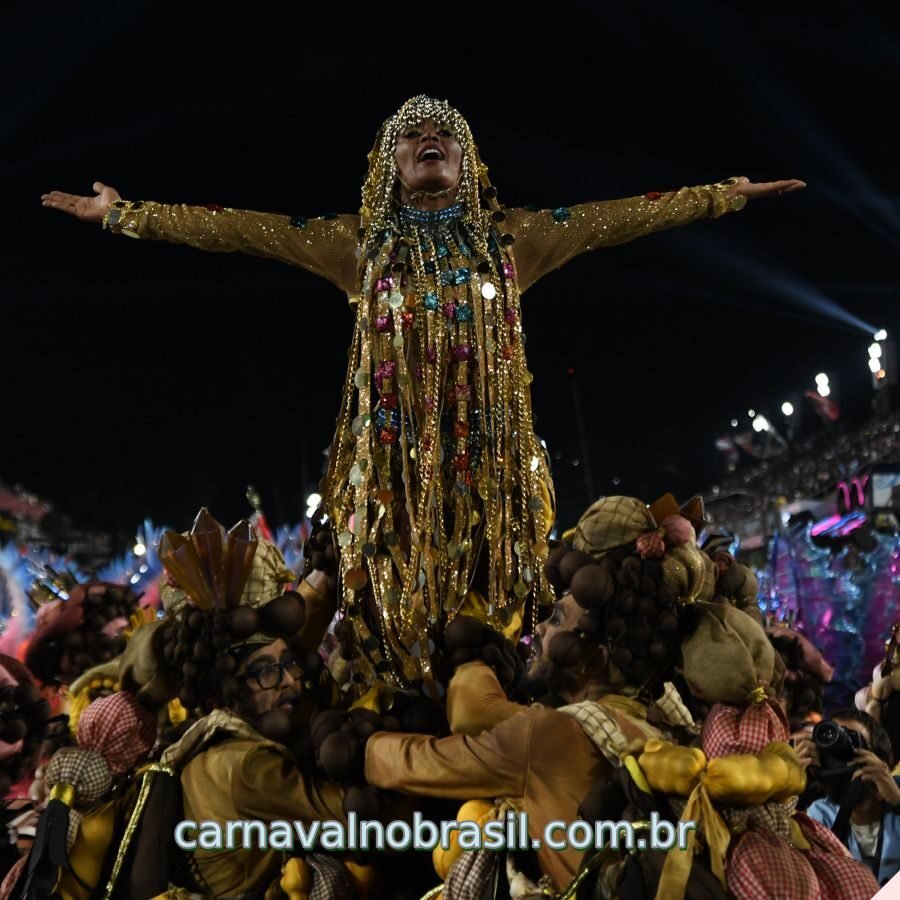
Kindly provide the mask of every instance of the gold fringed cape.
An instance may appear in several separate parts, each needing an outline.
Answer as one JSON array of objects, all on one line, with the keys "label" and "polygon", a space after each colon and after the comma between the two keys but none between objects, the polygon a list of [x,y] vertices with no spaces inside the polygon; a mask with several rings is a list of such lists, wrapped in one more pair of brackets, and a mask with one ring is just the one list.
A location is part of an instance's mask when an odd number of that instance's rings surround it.
[{"label": "gold fringed cape", "polygon": [[[528,601],[553,602],[541,570],[555,505],[547,458],[533,430],[529,373],[522,340],[520,295],[540,278],[581,253],[727,212],[731,202],[719,185],[546,210],[506,209],[503,230],[515,238],[514,249],[488,224],[477,233],[493,235],[486,243],[474,234],[462,203],[436,214],[403,208],[376,245],[360,246],[360,217],[345,214],[311,219],[229,209],[119,201],[109,213],[108,228],[134,237],[172,241],[215,252],[244,252],[300,266],[328,279],[347,294],[357,313],[324,499],[340,548],[344,611],[352,617],[361,650],[354,678],[361,684],[383,681],[403,685],[430,677],[431,635],[460,610],[474,613],[515,635]],[[490,217],[489,209],[472,214]]]}]

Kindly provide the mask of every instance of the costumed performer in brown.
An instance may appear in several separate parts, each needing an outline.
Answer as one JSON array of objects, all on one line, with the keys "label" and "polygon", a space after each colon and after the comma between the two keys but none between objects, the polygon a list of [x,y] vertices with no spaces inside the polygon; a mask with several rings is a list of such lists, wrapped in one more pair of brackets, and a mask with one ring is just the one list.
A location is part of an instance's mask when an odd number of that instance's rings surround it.
[{"label": "costumed performer in brown", "polygon": [[402,687],[432,680],[431,641],[458,612],[471,612],[514,637],[520,630],[527,599],[554,602],[542,571],[555,504],[546,458],[534,432],[519,299],[537,280],[584,251],[620,244],[653,232],[740,209],[748,200],[804,188],[797,179],[755,184],[743,176],[708,185],[547,210],[501,207],[465,118],[446,102],[418,95],[382,124],[372,149],[359,214],[313,218],[122,199],[115,189],[96,182],[94,197],[54,191],[43,196],[43,204],[133,238],[165,240],[217,252],[243,251],[300,266],[326,278],[346,294],[357,309],[349,363],[323,497],[340,549],[342,609],[351,616],[357,638],[354,679],[361,693],[367,683],[385,682]]}]

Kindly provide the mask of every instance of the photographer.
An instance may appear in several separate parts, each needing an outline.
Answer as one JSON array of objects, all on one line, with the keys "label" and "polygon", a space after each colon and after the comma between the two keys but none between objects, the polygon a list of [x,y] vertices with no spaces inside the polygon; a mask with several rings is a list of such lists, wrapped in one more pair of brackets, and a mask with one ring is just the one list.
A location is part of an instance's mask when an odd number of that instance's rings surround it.
[{"label": "photographer", "polygon": [[[844,708],[835,712],[829,722],[822,722],[812,737],[795,740],[795,747],[799,760],[809,768],[810,779],[818,781],[826,795],[809,806],[806,814],[828,827],[845,843],[854,858],[868,865],[882,886],[900,870],[900,786],[891,775],[892,755],[890,740],[884,729],[867,714],[853,708]],[[829,730],[828,725],[840,726]]]}]

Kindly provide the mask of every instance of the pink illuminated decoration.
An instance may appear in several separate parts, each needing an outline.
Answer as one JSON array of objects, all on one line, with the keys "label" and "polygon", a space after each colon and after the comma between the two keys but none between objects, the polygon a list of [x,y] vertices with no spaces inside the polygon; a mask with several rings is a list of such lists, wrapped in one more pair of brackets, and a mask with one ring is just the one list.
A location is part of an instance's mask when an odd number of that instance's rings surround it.
[{"label": "pink illuminated decoration", "polygon": [[854,512],[844,516],[835,515],[819,521],[810,530],[811,537],[845,537],[863,525],[866,520],[865,514],[861,512]]},{"label": "pink illuminated decoration", "polygon": [[838,511],[843,514],[865,507],[866,492],[869,482],[870,476],[868,473],[860,477],[855,476],[848,481],[841,481],[838,485]]}]

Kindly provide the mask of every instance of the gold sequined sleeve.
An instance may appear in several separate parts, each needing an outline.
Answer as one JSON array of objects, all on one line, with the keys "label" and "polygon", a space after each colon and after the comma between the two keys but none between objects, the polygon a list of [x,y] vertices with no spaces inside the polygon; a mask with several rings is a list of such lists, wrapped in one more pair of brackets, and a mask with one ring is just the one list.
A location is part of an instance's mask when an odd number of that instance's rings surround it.
[{"label": "gold sequined sleeve", "polygon": [[513,247],[519,290],[523,292],[545,274],[558,268],[579,254],[598,248],[625,243],[641,236],[705,218],[717,218],[730,210],[731,204],[728,196],[710,186],[685,187],[673,192],[590,203],[550,210],[533,210],[521,208],[507,210],[507,228],[517,238]]},{"label": "gold sequined sleeve", "polygon": [[104,228],[133,237],[177,243],[212,252],[240,252],[273,259],[304,268],[327,279],[347,293],[355,292],[358,216],[339,215],[310,219],[226,208],[211,208],[181,205],[170,205],[147,201],[116,201],[104,221]]}]

